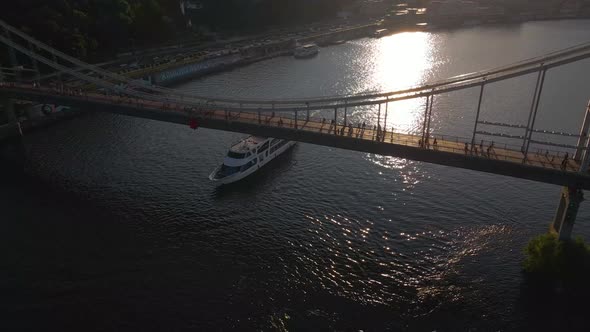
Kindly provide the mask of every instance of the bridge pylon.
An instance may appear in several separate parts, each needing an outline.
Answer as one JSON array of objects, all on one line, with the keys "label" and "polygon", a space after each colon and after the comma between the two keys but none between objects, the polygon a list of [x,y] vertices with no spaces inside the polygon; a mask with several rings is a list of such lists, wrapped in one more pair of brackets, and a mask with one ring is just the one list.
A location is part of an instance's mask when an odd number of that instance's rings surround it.
[{"label": "bridge pylon", "polygon": [[590,161],[590,153],[589,149],[590,143],[590,138],[589,134],[590,126],[590,101],[589,101],[584,117],[583,123],[580,132],[576,150],[573,158],[580,163],[580,172],[584,172],[588,170],[588,168]]},{"label": "bridge pylon", "polygon": [[559,203],[555,217],[550,227],[550,231],[558,233],[558,239],[562,241],[566,241],[571,239],[571,235],[580,203],[584,200],[583,191],[574,187],[564,186],[561,191]]}]

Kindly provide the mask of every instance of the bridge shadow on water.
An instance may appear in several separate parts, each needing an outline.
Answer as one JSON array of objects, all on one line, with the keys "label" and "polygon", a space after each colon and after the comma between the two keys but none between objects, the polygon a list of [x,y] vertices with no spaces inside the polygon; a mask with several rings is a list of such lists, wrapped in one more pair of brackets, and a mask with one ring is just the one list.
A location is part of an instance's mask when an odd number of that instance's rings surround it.
[{"label": "bridge shadow on water", "polygon": [[214,190],[213,195],[215,199],[223,199],[231,196],[235,194],[244,194],[253,193],[262,187],[271,184],[276,181],[279,175],[289,170],[295,164],[294,155],[299,148],[299,144],[297,144],[277,157],[261,168],[249,176],[239,181],[224,185],[218,185]]}]

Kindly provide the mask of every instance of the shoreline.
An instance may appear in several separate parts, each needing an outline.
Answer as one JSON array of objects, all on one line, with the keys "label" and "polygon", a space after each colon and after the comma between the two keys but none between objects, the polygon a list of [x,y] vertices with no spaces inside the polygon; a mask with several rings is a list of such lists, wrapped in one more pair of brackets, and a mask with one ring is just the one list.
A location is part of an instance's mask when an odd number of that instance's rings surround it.
[{"label": "shoreline", "polygon": [[[350,41],[370,37],[377,28],[384,28],[389,30],[387,36],[400,33],[421,31],[430,32],[434,32],[481,27],[498,26],[509,26],[518,25],[530,22],[578,20],[589,20],[590,17],[560,18],[555,18],[537,18],[530,20],[526,20],[516,21],[512,20],[498,21],[489,21],[483,22],[473,25],[450,23],[440,25],[410,26],[393,26],[385,24],[380,25],[375,23],[352,28],[312,35],[302,38],[296,40],[302,43],[313,43],[323,47],[332,45],[339,41]],[[273,45],[267,48],[262,47],[254,51],[263,53],[265,54],[248,57],[242,57],[237,61],[225,63],[203,70],[190,71],[190,66],[206,63],[207,60],[188,63],[170,67],[152,72],[147,79],[156,84],[166,86],[171,86],[195,79],[232,70],[241,67],[280,56],[284,56],[292,54],[294,48],[295,38],[289,41],[290,46],[283,46],[277,51],[271,52],[267,52],[268,48],[273,49]],[[173,77],[169,79],[159,80],[157,76],[167,74]]]}]

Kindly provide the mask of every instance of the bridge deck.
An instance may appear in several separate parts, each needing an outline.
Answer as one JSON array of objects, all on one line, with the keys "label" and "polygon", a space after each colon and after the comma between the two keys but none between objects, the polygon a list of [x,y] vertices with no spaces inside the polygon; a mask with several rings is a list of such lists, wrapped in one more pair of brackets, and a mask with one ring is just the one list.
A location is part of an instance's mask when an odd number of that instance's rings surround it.
[{"label": "bridge deck", "polygon": [[[495,146],[487,153],[488,147],[484,145],[484,152],[477,144],[477,149],[465,149],[466,140],[449,136],[431,136],[429,146],[419,145],[421,136],[388,131],[380,133],[372,128],[344,127],[340,123],[335,127],[329,121],[316,118],[305,119],[303,110],[299,115],[298,119],[285,113],[272,113],[232,112],[221,110],[197,110],[179,104],[167,105],[162,102],[125,97],[109,96],[97,93],[84,93],[83,95],[59,94],[54,89],[13,86],[0,87],[0,93],[8,97],[59,103],[93,110],[110,112],[188,125],[191,119],[196,119],[202,127],[240,132],[288,139],[341,148],[400,157],[451,166],[471,169],[562,185],[577,185],[581,188],[590,189],[590,178],[588,174],[579,172],[580,164],[570,158],[562,169],[563,156],[555,153],[541,154],[531,152],[525,161],[522,152],[502,145]],[[437,144],[433,144],[434,138],[438,139]]]},{"label": "bridge deck", "polygon": [[[483,151],[478,144],[473,150],[468,142],[470,147],[466,152],[465,147],[466,142],[459,139],[453,140],[444,139],[445,136],[434,135],[430,137],[428,145],[424,144],[420,145],[421,136],[388,131],[380,132],[371,128],[345,127],[342,133],[343,124],[337,125],[335,129],[333,124],[312,118],[308,121],[299,118],[296,122],[294,118],[265,115],[261,115],[260,122],[257,113],[241,112],[228,112],[226,118],[226,112],[222,111],[207,112],[207,117],[227,121],[238,121],[277,127],[286,127],[304,131],[309,131],[328,135],[345,136],[363,140],[376,141],[419,148],[467,155],[489,159],[501,160],[557,170],[577,172],[580,166],[578,162],[569,158],[562,168],[563,155],[530,153],[525,161],[523,152],[513,150],[499,146],[492,147],[488,153],[488,146],[483,145]],[[433,145],[434,138],[438,139],[437,144]]]}]

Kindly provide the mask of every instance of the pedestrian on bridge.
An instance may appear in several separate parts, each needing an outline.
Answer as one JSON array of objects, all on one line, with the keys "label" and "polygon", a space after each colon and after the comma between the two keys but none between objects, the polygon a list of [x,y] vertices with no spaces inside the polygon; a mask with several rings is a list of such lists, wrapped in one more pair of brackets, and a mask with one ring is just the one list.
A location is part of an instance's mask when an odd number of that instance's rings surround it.
[{"label": "pedestrian on bridge", "polygon": [[562,159],[561,168],[562,170],[566,170],[568,165],[569,154],[566,152],[563,161]]}]

